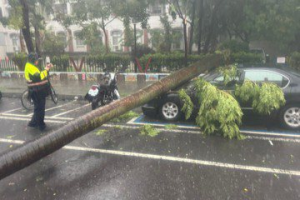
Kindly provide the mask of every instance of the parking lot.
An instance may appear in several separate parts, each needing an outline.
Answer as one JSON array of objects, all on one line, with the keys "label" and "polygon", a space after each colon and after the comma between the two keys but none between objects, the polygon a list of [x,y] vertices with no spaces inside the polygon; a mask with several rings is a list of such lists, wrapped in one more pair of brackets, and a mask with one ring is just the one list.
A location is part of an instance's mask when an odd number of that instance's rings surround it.
[{"label": "parking lot", "polygon": [[[247,125],[242,127],[241,132],[246,135],[246,140],[230,140],[217,136],[203,136],[198,128],[189,123],[179,122],[176,128],[170,129],[166,128],[166,124],[158,120],[147,119],[142,115],[136,118],[124,121],[105,124],[98,129],[80,138],[51,155],[20,171],[0,181],[0,193],[1,199],[299,199],[300,195],[300,136],[299,131],[294,132],[277,129],[269,130],[262,125]],[[22,109],[19,98],[3,98],[0,103],[0,151],[4,152],[58,128],[91,110],[90,105],[83,101],[62,101],[55,105],[48,100],[46,114],[47,130],[43,132],[26,126],[33,112]],[[144,124],[151,124],[161,131],[159,135],[155,137],[140,136],[139,127]],[[140,108],[135,111],[140,113]]]}]

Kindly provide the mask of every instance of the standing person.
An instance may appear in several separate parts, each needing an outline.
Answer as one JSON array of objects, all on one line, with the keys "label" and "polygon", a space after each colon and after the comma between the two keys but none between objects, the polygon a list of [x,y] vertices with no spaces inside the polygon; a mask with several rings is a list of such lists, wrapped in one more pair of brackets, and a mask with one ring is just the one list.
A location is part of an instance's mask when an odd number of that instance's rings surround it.
[{"label": "standing person", "polygon": [[47,64],[47,65],[43,71],[42,71],[37,67],[39,63],[39,58],[37,54],[35,53],[29,53],[27,62],[25,66],[25,78],[27,82],[28,86],[29,94],[33,101],[34,105],[34,113],[31,120],[28,124],[29,127],[36,127],[40,129],[41,131],[45,129],[46,125],[44,121],[45,112],[46,96],[48,95],[49,91],[49,86],[47,78],[48,74],[49,76],[49,71],[53,66],[51,63]]}]

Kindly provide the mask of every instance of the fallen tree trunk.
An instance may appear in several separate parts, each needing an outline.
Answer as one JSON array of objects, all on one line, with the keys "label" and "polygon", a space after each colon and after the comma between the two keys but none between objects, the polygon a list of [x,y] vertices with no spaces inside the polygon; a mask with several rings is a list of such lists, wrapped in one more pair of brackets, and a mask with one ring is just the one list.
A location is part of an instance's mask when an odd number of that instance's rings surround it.
[{"label": "fallen tree trunk", "polygon": [[182,69],[159,81],[158,81],[151,85],[146,87],[131,95],[120,100],[99,108],[67,124],[63,127],[39,138],[28,142],[10,151],[1,154],[0,159],[0,180],[18,171],[61,148],[65,145],[82,136],[114,118],[126,112],[144,104],[156,97],[174,88],[179,86],[200,74],[206,71],[209,71],[217,67],[221,61],[221,55],[206,56],[203,60],[189,67]]}]

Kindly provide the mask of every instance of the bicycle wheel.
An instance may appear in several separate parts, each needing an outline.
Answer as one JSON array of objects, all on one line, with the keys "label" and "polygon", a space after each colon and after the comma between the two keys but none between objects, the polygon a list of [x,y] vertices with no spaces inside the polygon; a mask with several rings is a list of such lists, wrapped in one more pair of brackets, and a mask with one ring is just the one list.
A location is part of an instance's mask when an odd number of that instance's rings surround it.
[{"label": "bicycle wheel", "polygon": [[50,95],[52,100],[56,105],[58,101],[58,98],[55,91],[53,87],[51,85],[50,90]]},{"label": "bicycle wheel", "polygon": [[22,106],[27,110],[32,110],[34,106],[33,101],[29,95],[29,94],[28,90],[26,90],[22,93],[21,100]]}]

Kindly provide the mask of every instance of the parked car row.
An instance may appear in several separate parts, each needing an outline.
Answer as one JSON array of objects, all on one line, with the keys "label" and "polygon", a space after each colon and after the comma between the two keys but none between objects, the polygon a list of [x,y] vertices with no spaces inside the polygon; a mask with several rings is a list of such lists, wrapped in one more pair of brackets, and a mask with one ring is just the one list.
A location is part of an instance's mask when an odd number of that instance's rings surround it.
[{"label": "parked car row", "polygon": [[[279,121],[283,127],[290,129],[296,129],[300,128],[300,74],[290,69],[271,68],[259,67],[252,67],[247,68],[238,68],[239,75],[233,83],[225,85],[223,84],[224,78],[221,74],[215,71],[204,76],[204,79],[208,81],[222,90],[234,90],[236,85],[237,84],[242,85],[246,79],[257,83],[270,82],[277,84],[283,91],[286,101],[286,105],[276,111],[270,116],[265,115],[261,117]],[[164,94],[152,100],[142,107],[143,114],[150,117],[155,117],[160,116],[163,120],[170,121],[175,121],[183,118],[183,114],[181,110],[183,104],[180,99],[178,93],[179,89],[183,88],[187,89],[187,93],[191,98],[194,104],[194,111],[192,116],[196,116],[198,109],[199,111],[200,106],[194,92],[188,88],[193,88],[194,81],[190,81],[189,83],[177,89]],[[245,116],[257,116],[250,105],[240,102],[239,102],[243,111]]]}]

